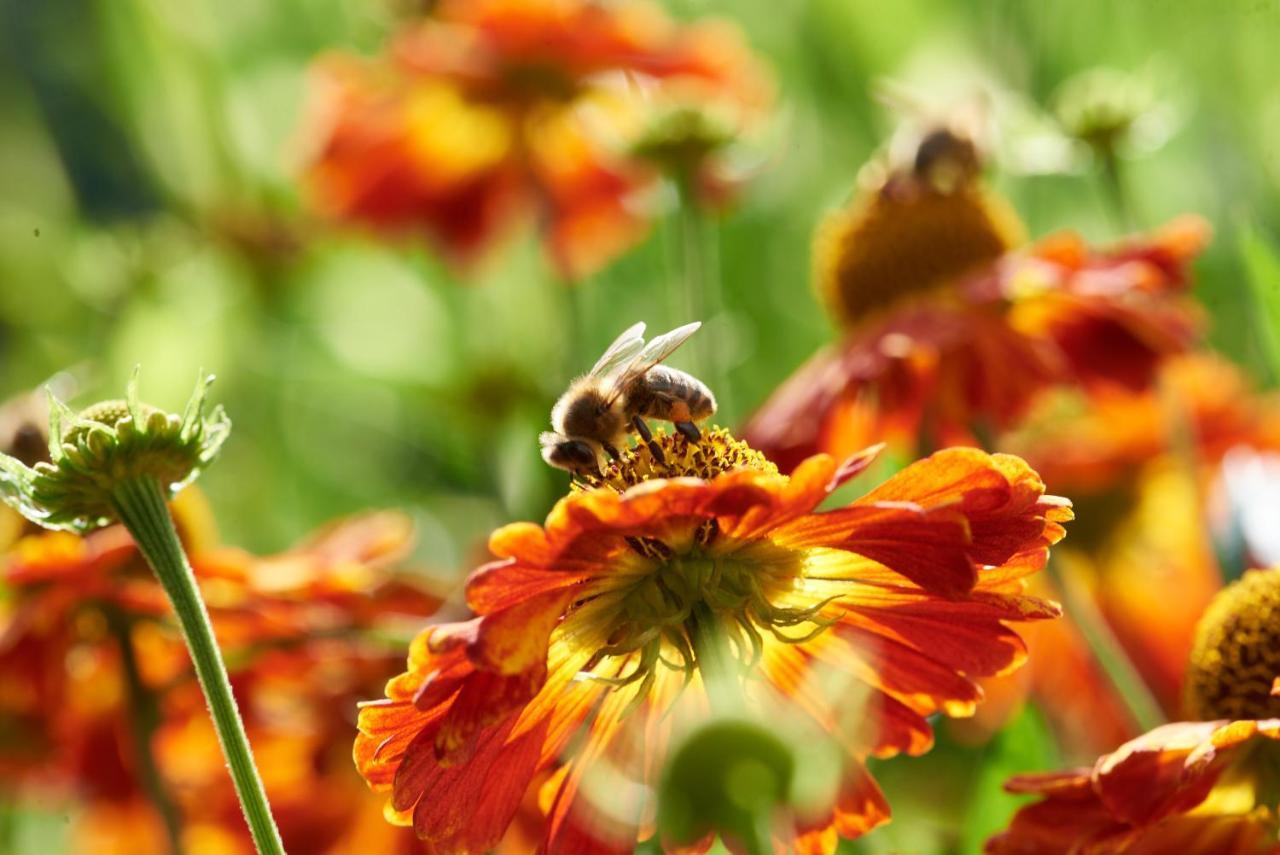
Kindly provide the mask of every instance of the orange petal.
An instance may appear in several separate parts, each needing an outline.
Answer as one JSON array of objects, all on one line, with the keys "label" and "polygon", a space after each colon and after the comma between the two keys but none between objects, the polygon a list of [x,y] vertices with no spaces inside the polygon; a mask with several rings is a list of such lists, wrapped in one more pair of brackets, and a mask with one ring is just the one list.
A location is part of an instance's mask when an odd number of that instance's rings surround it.
[{"label": "orange petal", "polygon": [[977,569],[968,556],[969,532],[965,518],[951,509],[930,510],[908,503],[879,502],[872,504],[859,504],[824,513],[809,515],[774,532],[779,542],[794,547],[831,547],[848,551],[874,560],[933,593],[956,598],[970,591],[977,580]]},{"label": "orange petal", "polygon": [[504,675],[513,675],[540,667],[545,669],[549,636],[572,598],[572,593],[554,591],[527,600],[504,610],[490,614],[481,619],[475,638],[468,646],[468,656],[478,667]]},{"label": "orange petal", "polygon": [[506,721],[491,728],[479,737],[475,753],[467,763],[450,767],[436,767],[422,777],[422,787],[413,812],[413,826],[418,836],[440,852],[484,852],[496,846],[510,823],[535,773],[545,727],[534,728],[511,740],[507,736],[516,720],[512,715]]}]

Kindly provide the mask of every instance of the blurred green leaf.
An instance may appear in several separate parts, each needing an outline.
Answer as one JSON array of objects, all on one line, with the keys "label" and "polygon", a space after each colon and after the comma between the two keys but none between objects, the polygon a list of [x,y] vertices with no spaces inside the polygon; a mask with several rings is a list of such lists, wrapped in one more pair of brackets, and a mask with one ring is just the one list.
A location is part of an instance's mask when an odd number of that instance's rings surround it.
[{"label": "blurred green leaf", "polygon": [[979,770],[973,781],[973,795],[966,810],[958,851],[962,855],[979,855],[986,839],[1006,827],[1013,814],[1026,798],[1006,793],[1002,788],[1005,781],[1016,774],[1055,768],[1059,762],[1057,748],[1043,716],[1032,704],[1026,704],[1018,715],[997,734],[983,754]]},{"label": "blurred green leaf", "polygon": [[1238,241],[1239,251],[1245,267],[1247,292],[1256,309],[1251,314],[1254,337],[1268,370],[1268,378],[1271,385],[1280,384],[1280,248],[1258,227],[1251,225],[1242,229]]}]

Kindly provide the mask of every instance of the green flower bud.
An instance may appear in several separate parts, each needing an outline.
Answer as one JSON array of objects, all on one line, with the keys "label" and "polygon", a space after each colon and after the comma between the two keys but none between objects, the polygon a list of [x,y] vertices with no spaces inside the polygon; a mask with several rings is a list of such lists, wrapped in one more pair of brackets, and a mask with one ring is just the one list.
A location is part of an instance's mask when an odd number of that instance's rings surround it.
[{"label": "green flower bud", "polygon": [[797,762],[791,747],[779,736],[758,723],[735,719],[720,719],[701,728],[680,747],[665,770],[659,794],[658,828],[665,839],[686,845],[714,831],[738,841],[768,840],[768,830],[775,811],[791,802]]},{"label": "green flower bud", "polygon": [[214,458],[230,430],[230,422],[220,406],[205,416],[204,401],[213,376],[200,379],[181,416],[138,402],[136,369],[124,400],[109,400],[94,405],[76,414],[50,394],[49,462],[38,462],[32,468],[11,457],[0,454],[0,497],[29,519],[45,527],[81,533],[110,524],[117,519],[113,495],[121,483],[152,478],[169,497],[193,481]]}]

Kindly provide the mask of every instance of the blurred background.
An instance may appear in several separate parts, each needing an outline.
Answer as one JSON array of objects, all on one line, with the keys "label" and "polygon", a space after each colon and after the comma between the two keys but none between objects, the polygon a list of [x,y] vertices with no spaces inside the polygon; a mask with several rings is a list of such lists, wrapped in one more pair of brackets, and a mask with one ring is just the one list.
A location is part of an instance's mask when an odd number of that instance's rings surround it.
[{"label": "blurred background", "polygon": [[[22,395],[65,371],[78,403],[118,395],[134,365],[141,364],[143,398],[171,408],[182,404],[200,367],[219,375],[213,394],[236,424],[222,457],[202,480],[223,541],[264,553],[281,550],[326,520],[367,508],[404,508],[418,525],[413,565],[449,592],[475,563],[491,528],[514,519],[539,519],[566,487],[568,478],[540,461],[536,438],[565,382],[628,325],[642,319],[657,331],[688,320],[670,296],[683,276],[677,215],[659,219],[645,243],[569,290],[524,232],[463,280],[420,242],[391,242],[319,221],[301,199],[299,177],[307,151],[304,115],[309,67],[325,51],[374,52],[415,0],[187,0],[0,0],[0,398]],[[859,169],[886,141],[902,117],[876,96],[890,80],[936,110],[983,92],[997,135],[989,160],[990,180],[1011,199],[1034,237],[1069,227],[1098,242],[1193,211],[1213,224],[1214,240],[1196,264],[1195,294],[1211,313],[1210,342],[1265,387],[1275,384],[1280,363],[1280,93],[1275,83],[1280,3],[1258,0],[879,2],[867,0],[666,0],[675,17],[718,15],[733,19],[776,74],[777,114],[758,146],[759,172],[727,210],[707,223],[708,265],[722,283],[723,305],[710,317],[726,368],[719,422],[736,425],[833,333],[810,287],[810,234],[821,214],[847,199]],[[944,732],[934,753],[877,770],[894,806],[895,822],[842,852],[970,852],[1006,819],[1014,802],[997,787],[1011,772],[1051,766],[1056,750],[1032,707],[978,750],[952,743]],[[1131,87],[1144,122],[1120,154],[1130,223],[1117,221],[1103,167],[1060,121],[1072,86]],[[58,847],[61,808],[18,812],[22,839]]]}]

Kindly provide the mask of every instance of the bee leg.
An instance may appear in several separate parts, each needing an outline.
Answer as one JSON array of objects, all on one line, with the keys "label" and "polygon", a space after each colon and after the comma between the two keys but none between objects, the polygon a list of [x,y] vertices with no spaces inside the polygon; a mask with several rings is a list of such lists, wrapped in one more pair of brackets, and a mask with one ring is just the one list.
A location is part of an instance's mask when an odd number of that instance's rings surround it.
[{"label": "bee leg", "polygon": [[648,447],[654,459],[664,465],[666,464],[665,457],[661,447],[654,438],[647,424],[639,415],[633,417],[632,425],[642,440]]},{"label": "bee leg", "polygon": [[690,421],[674,422],[674,427],[685,439],[691,443],[697,443],[701,437],[700,431],[696,424]]},{"label": "bee leg", "polygon": [[618,461],[621,456],[617,448],[611,444],[607,443],[603,443],[603,448],[612,461]]}]

